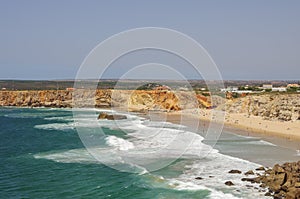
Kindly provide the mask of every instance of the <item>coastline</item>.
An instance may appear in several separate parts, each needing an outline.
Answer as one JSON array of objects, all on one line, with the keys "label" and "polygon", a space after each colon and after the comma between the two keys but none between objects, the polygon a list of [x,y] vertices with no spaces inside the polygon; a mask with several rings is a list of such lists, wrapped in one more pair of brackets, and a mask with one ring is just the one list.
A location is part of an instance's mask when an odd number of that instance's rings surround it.
[{"label": "coastline", "polygon": [[[234,139],[240,136],[244,136],[246,138],[253,138],[259,140],[265,141],[271,145],[269,149],[271,151],[264,151],[258,156],[252,153],[254,151],[244,152],[235,152],[220,150],[220,153],[231,156],[239,158],[262,165],[266,167],[272,167],[276,164],[282,164],[286,162],[295,162],[299,160],[299,156],[297,152],[299,148],[300,143],[298,139],[293,140],[293,138],[287,139],[282,136],[278,136],[277,134],[272,134],[272,132],[267,132],[267,133],[259,131],[248,131],[246,128],[234,125],[229,125],[227,122],[224,126],[221,136],[225,137],[232,136],[230,139],[233,138],[233,145],[234,143]],[[200,119],[194,115],[185,113],[177,112],[173,112],[169,113],[157,113],[157,119],[163,118],[165,117],[167,122],[178,124],[182,123],[181,122],[181,117],[185,117],[185,121],[188,123],[182,124],[189,127],[189,120],[195,121],[195,118],[200,120],[201,125],[197,132],[201,134],[200,130],[203,130],[203,126],[208,127],[209,125],[209,120],[203,120],[201,117]],[[195,129],[191,129],[195,131]],[[256,150],[255,148],[252,149]],[[243,147],[243,145],[240,146]]]},{"label": "coastline", "polygon": [[[264,140],[272,143],[279,146],[295,150],[300,150],[300,121],[293,122],[289,121],[277,121],[265,120],[259,116],[247,116],[246,114],[240,113],[239,114],[229,113],[225,117],[223,130],[231,132],[238,135],[260,138]],[[202,126],[208,126],[211,120],[211,110],[201,109],[199,108],[200,112],[196,112],[190,109],[187,110],[167,112],[163,111],[149,111],[151,117],[147,116],[147,112],[142,112],[128,111],[134,113],[146,118],[150,119],[166,121],[177,124],[180,124],[181,117],[185,117],[187,122],[186,126],[190,127],[187,120],[194,120],[196,119],[204,125]],[[2,106],[0,107],[15,108],[48,108],[50,107],[38,106],[40,107],[22,106]],[[122,108],[114,108],[115,110],[124,111],[126,112],[126,110]],[[113,108],[104,107],[100,109],[110,110]],[[67,107],[57,107],[59,109],[63,109]]]},{"label": "coastline", "polygon": [[[300,149],[300,121],[293,122],[289,121],[277,121],[265,120],[259,116],[248,116],[242,113],[238,114],[228,113],[230,114],[226,114],[224,122],[224,130],[230,131],[236,134],[244,136],[257,137],[261,138],[265,140],[273,143],[280,146],[296,150]],[[178,123],[174,117],[188,117],[192,119],[198,119],[202,122],[210,123],[211,117],[210,110],[200,109],[201,113],[196,113],[190,110],[184,111],[180,111],[167,113],[168,117],[173,118],[169,120]]]}]

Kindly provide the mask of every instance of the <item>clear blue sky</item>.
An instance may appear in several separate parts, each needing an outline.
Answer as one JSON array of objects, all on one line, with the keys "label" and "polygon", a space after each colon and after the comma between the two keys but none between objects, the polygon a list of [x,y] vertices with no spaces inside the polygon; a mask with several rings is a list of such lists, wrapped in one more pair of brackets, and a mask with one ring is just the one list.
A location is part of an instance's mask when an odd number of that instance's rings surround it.
[{"label": "clear blue sky", "polygon": [[[175,29],[192,37],[204,46],[218,65],[224,79],[292,79],[299,80],[300,74],[300,1],[282,0],[257,0],[239,1],[225,0],[196,1],[157,0],[145,1],[141,0],[131,1],[98,1],[54,0],[48,1],[30,0],[24,1],[0,0],[0,79],[70,79],[75,78],[76,72],[85,57],[99,42],[116,33],[133,28],[149,26],[155,26]],[[108,78],[113,77],[117,70],[107,74]],[[193,78],[192,72],[185,75],[189,78]]]}]

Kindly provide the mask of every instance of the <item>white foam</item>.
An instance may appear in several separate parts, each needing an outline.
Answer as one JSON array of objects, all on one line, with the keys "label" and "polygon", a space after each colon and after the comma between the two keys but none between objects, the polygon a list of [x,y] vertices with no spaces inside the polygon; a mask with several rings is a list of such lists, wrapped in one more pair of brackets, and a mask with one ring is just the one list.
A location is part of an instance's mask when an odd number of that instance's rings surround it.
[{"label": "white foam", "polygon": [[[210,153],[204,158],[199,160],[195,160],[193,164],[189,165],[186,165],[184,173],[177,178],[178,181],[192,183],[192,184],[199,185],[207,187],[212,193],[211,198],[217,198],[221,195],[226,198],[246,198],[248,199],[265,198],[264,192],[259,192],[253,187],[258,188],[258,184],[251,184],[253,188],[245,186],[250,183],[241,181],[241,178],[246,177],[242,174],[232,174],[228,173],[230,170],[235,169],[241,170],[243,173],[249,170],[253,170],[261,165],[244,160],[225,155],[218,153]],[[234,186],[230,187],[224,184],[227,181],[232,181],[234,184]],[[195,177],[199,177],[204,178],[201,180],[196,180]],[[193,186],[190,186],[190,189],[193,190]],[[236,191],[238,188],[239,192]]]},{"label": "white foam", "polygon": [[170,186],[178,190],[189,190],[193,191],[200,190],[208,190],[211,192],[209,196],[212,199],[218,199],[222,198],[231,199],[236,199],[239,197],[236,197],[233,195],[229,193],[224,193],[220,191],[214,190],[216,189],[209,188],[205,186],[201,185],[198,185],[194,183],[190,182],[185,182],[177,180],[171,180],[169,183]]},{"label": "white foam", "polygon": [[34,155],[34,158],[39,159],[46,159],[51,160],[56,162],[67,163],[91,163],[95,164],[99,163],[94,157],[90,155],[88,151],[85,149],[72,149],[74,150],[69,150],[65,151],[57,152],[42,153]]},{"label": "white foam", "polygon": [[248,142],[249,144],[260,145],[277,146],[277,145],[274,144],[267,141],[261,140],[258,141],[252,141]]},{"label": "white foam", "polygon": [[174,124],[169,122],[163,122],[151,121],[147,120],[143,122],[143,124],[149,127],[164,128],[170,128],[174,129],[172,128],[179,129],[185,129],[186,127],[186,126],[178,124]]},{"label": "white foam", "polygon": [[134,147],[133,143],[130,142],[121,138],[119,138],[115,136],[107,136],[109,137],[105,138],[106,142],[109,146],[115,147],[119,150],[123,151],[127,151],[134,148]]},{"label": "white foam", "polygon": [[53,121],[51,120],[65,121],[73,121],[72,117],[68,116],[60,116],[56,117],[45,117],[44,120],[48,120]]},{"label": "white foam", "polygon": [[59,130],[63,131],[67,130],[71,130],[75,129],[74,123],[49,123],[51,124],[46,124],[36,125],[33,127],[37,129],[48,130]]},{"label": "white foam", "polygon": [[[193,159],[193,163],[184,166],[184,174],[170,180],[169,185],[174,188],[180,190],[203,190],[207,189],[211,191],[210,198],[247,198],[249,199],[264,198],[264,193],[258,193],[258,191],[245,186],[248,182],[241,182],[242,174],[229,174],[228,171],[232,169],[237,169],[245,172],[261,166],[254,163],[244,160],[221,154],[210,146],[202,143],[203,139],[200,135],[185,130],[184,126],[167,123],[151,122],[136,116],[126,115],[128,119],[116,121],[102,120],[98,120],[92,115],[81,112],[76,122],[62,123],[56,123],[40,125],[36,125],[35,128],[60,130],[73,129],[77,126],[91,128],[107,127],[113,129],[121,129],[129,135],[129,139],[125,139],[114,136],[109,136],[105,138],[106,144],[110,147],[106,148],[91,149],[92,153],[97,154],[96,158],[100,161],[106,164],[124,163],[131,165],[138,164],[142,168],[147,168],[147,164],[153,163],[153,160],[158,161],[166,159],[175,159],[179,157],[187,159]],[[42,154],[35,155],[35,158],[44,158],[60,162],[90,162],[94,163],[98,162],[86,151],[76,150],[70,150],[64,152],[40,155]],[[229,187],[224,184],[227,181],[232,181],[236,186]],[[259,141],[253,141],[253,144],[269,144],[261,140]],[[200,175],[205,180],[194,180]],[[237,188],[240,192],[235,191]],[[148,170],[144,169],[145,173]]]}]

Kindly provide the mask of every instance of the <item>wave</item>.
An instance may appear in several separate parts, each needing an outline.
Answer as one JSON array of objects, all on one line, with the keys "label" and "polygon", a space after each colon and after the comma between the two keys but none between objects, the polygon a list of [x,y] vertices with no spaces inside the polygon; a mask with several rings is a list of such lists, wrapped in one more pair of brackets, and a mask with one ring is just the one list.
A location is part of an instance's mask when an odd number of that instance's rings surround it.
[{"label": "wave", "polygon": [[259,141],[252,141],[248,142],[248,144],[261,145],[274,146],[278,146],[270,142],[262,140],[257,140]]},{"label": "wave", "polygon": [[44,117],[44,120],[53,121],[53,120],[60,121],[73,121],[73,118],[70,116],[55,116],[53,117]]},{"label": "wave", "polygon": [[[237,169],[243,172],[254,169],[260,166],[260,165],[248,161],[218,153],[211,153],[204,158],[206,159],[196,160],[190,165],[186,165],[184,173],[175,179],[178,185],[178,181],[188,183],[189,186],[182,186],[187,189],[194,190],[199,185],[207,187],[210,190],[216,190],[212,192],[210,198],[217,198],[222,195],[222,197],[229,198],[245,198],[249,199],[264,198],[264,192],[258,192],[259,185],[253,184],[249,187],[249,182],[245,182],[241,181],[243,174],[233,174],[227,173],[233,169]],[[224,184],[227,181],[231,181],[235,184],[231,188]],[[201,176],[202,180],[194,179]],[[180,185],[179,188],[183,188]]]},{"label": "wave", "polygon": [[85,149],[72,149],[74,150],[70,150],[59,152],[51,152],[35,154],[34,157],[34,158],[39,159],[46,159],[51,160],[56,162],[65,163],[89,163],[98,164],[99,162]]},{"label": "wave", "polygon": [[105,138],[106,142],[109,146],[115,147],[119,150],[124,151],[128,151],[129,149],[133,149],[134,147],[133,143],[128,141],[121,138],[119,138],[115,136],[109,136]]},{"label": "wave", "polygon": [[[98,120],[92,115],[81,110],[75,122],[59,123],[55,123],[36,125],[35,128],[47,130],[69,130],[78,127],[85,127],[84,129],[105,127],[106,128],[116,130],[120,129],[127,134],[126,138],[115,135],[110,135],[102,138],[105,144],[101,146],[97,145],[88,146],[88,151],[85,149],[77,149],[60,152],[33,155],[37,159],[42,158],[64,163],[102,163],[115,168],[124,168],[126,171],[130,167],[138,169],[140,174],[144,174],[151,170],[153,165],[164,166],[164,164],[171,163],[178,158],[191,160],[189,164],[179,166],[184,173],[169,179],[162,179],[163,183],[167,183],[169,188],[179,190],[210,190],[210,198],[263,198],[265,193],[258,193],[254,184],[252,188],[244,186],[248,183],[241,181],[242,174],[229,174],[228,171],[232,169],[237,169],[245,172],[259,167],[260,165],[241,159],[222,154],[217,150],[208,145],[203,143],[204,138],[198,134],[186,130],[185,126],[164,122],[153,122],[137,116],[126,114],[128,119],[116,121],[102,120]],[[249,138],[246,142],[253,144],[260,144],[269,145],[272,144],[261,140],[255,140]],[[58,116],[56,117],[49,117],[48,120],[63,120],[67,121],[71,118]],[[230,180],[236,185],[229,188],[223,183]],[[200,176],[204,180],[196,180],[195,178]]]},{"label": "wave", "polygon": [[235,199],[239,198],[230,193],[225,193],[212,188],[207,187],[207,186],[196,184],[192,182],[186,182],[174,179],[175,180],[170,180],[169,185],[175,189],[182,191],[183,190],[193,191],[200,190],[206,190],[210,191],[209,198],[212,199],[218,199],[222,198],[231,199]]},{"label": "wave", "polygon": [[75,128],[75,124],[73,123],[49,123],[51,124],[46,124],[36,125],[33,127],[37,129],[48,130],[61,130],[59,131],[74,130]]}]

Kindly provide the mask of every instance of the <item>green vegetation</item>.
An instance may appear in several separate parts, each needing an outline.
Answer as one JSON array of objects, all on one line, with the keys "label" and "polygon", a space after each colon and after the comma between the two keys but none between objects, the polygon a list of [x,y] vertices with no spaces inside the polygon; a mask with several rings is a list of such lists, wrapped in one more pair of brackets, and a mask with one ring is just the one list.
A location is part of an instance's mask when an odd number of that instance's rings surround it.
[{"label": "green vegetation", "polygon": [[287,89],[288,90],[286,91],[291,93],[300,91],[300,88],[298,87],[290,87]]},{"label": "green vegetation", "polygon": [[237,89],[242,91],[245,90],[257,91],[261,91],[264,89],[261,89],[255,86],[251,86],[247,87],[243,86],[239,86],[241,87],[237,87],[239,88]]},{"label": "green vegetation", "polygon": [[162,84],[152,83],[148,83],[146,84],[145,84],[137,88],[136,90],[153,90],[155,87],[162,86]]}]

